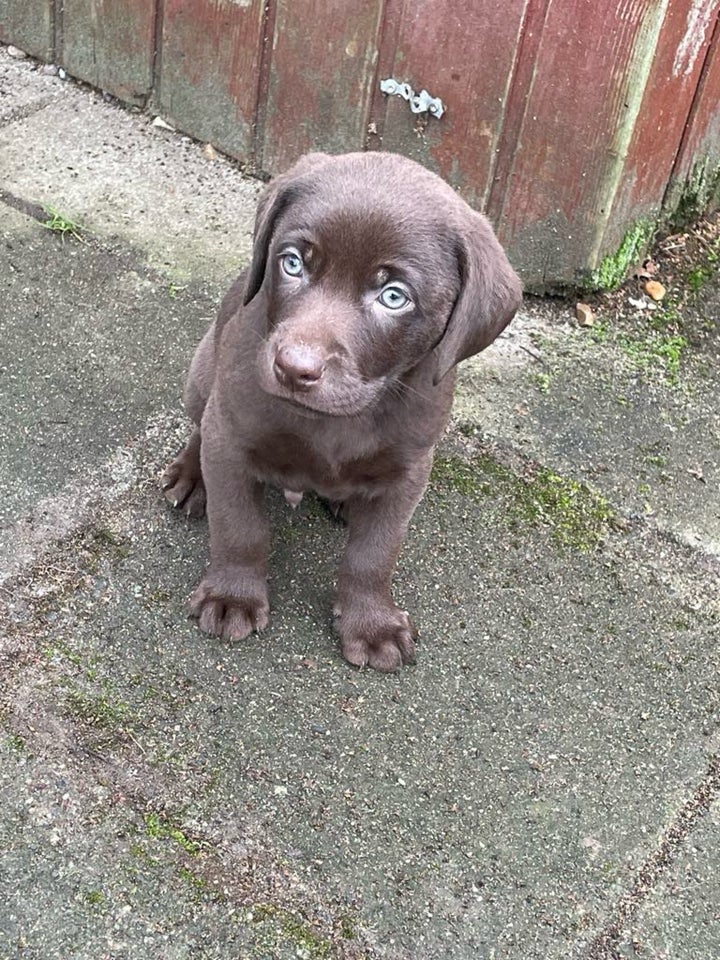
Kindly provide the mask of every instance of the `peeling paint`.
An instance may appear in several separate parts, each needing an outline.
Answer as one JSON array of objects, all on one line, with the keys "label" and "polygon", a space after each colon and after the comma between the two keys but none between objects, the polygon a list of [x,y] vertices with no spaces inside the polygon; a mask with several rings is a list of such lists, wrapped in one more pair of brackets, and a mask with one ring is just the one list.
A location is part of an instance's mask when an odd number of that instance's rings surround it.
[{"label": "peeling paint", "polygon": [[612,204],[626,170],[626,163],[633,136],[668,9],[669,0],[660,0],[644,11],[635,36],[631,54],[628,60],[619,102],[624,105],[622,111],[618,112],[613,133],[613,148],[605,170],[604,183],[599,196],[605,197],[604,212],[595,218],[595,236],[588,260],[591,265],[599,265],[600,257],[612,211]]},{"label": "peeling paint", "polygon": [[673,77],[686,76],[692,72],[705,41],[711,19],[716,11],[716,0],[695,0],[688,13],[686,29],[676,53],[673,65]]}]

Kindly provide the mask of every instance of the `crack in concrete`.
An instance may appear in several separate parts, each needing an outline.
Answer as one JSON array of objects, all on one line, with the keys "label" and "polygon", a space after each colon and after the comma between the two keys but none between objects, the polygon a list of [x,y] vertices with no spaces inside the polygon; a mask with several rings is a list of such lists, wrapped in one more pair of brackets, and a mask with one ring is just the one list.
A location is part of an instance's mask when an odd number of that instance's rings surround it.
[{"label": "crack in concrete", "polygon": [[48,219],[48,215],[41,205],[31,202],[19,197],[4,189],[0,188],[0,202],[36,220],[41,223],[45,223]]},{"label": "crack in concrete", "polygon": [[0,129],[11,124],[28,118],[40,112],[53,103],[54,98],[50,97],[46,97],[21,106],[10,109],[8,113],[0,117]]},{"label": "crack in concrete", "polygon": [[619,951],[619,943],[634,919],[641,904],[651,894],[666,871],[677,858],[684,843],[720,795],[720,754],[713,754],[707,770],[690,799],[685,803],[664,833],[656,850],[650,854],[640,869],[631,887],[621,898],[616,908],[614,918],[592,942],[587,955],[588,960],[623,960],[623,956]]}]

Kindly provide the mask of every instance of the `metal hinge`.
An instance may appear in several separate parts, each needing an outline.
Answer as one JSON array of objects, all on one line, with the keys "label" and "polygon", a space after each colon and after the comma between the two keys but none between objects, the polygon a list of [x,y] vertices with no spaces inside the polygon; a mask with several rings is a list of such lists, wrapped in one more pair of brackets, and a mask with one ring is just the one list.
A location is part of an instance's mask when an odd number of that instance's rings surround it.
[{"label": "metal hinge", "polygon": [[408,101],[412,113],[419,113],[428,112],[438,119],[444,114],[445,108],[441,99],[431,96],[425,88],[417,95],[408,83],[402,83],[392,78],[380,80],[380,89],[385,94],[399,96]]}]

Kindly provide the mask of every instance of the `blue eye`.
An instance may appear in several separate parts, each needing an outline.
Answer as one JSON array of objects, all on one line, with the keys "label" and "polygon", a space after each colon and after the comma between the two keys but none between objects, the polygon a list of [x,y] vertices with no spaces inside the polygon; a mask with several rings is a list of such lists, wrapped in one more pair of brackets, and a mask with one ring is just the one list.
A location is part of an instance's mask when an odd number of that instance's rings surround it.
[{"label": "blue eye", "polygon": [[284,272],[291,277],[299,277],[303,274],[304,266],[302,258],[296,251],[289,251],[281,256],[281,265]]},{"label": "blue eye", "polygon": [[404,307],[411,302],[410,299],[401,287],[395,286],[388,286],[383,289],[378,298],[379,302],[385,307],[392,310],[398,310]]}]

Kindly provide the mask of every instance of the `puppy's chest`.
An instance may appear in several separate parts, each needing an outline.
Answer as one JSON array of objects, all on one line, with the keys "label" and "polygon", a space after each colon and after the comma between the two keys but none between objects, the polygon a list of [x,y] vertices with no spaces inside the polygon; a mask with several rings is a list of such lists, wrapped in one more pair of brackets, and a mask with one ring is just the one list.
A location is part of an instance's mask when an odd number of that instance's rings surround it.
[{"label": "puppy's chest", "polygon": [[362,494],[371,496],[399,481],[405,470],[403,461],[396,447],[390,444],[367,450],[354,449],[352,443],[321,446],[289,433],[277,432],[248,447],[248,458],[258,478],[286,489],[299,492],[312,490],[329,499],[344,500],[353,495]]}]

